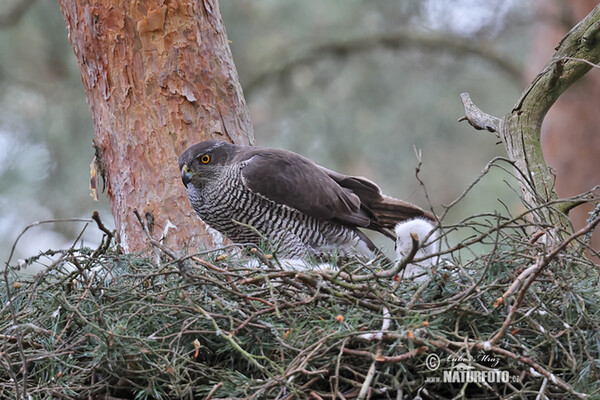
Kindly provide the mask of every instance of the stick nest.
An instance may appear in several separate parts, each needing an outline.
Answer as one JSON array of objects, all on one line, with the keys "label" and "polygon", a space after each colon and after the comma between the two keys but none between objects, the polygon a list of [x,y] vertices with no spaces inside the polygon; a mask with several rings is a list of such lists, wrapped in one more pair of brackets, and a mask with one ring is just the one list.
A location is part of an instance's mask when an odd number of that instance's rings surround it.
[{"label": "stick nest", "polygon": [[[42,263],[47,268],[33,277],[21,274],[18,265],[7,265],[1,294],[0,327],[0,396],[13,398],[40,397],[104,399],[231,398],[274,399],[370,399],[532,398],[540,394],[550,399],[581,398],[599,391],[598,366],[600,355],[600,296],[598,292],[598,269],[583,253],[587,248],[584,238],[598,222],[598,217],[583,230],[549,244],[552,226],[532,225],[522,216],[510,218],[490,214],[478,216],[442,229],[442,240],[455,231],[469,232],[466,239],[445,251],[440,262],[426,267],[420,279],[405,279],[387,274],[391,266],[350,260],[337,269],[293,271],[281,268],[276,257],[270,258],[260,251],[244,256],[226,249],[173,259],[159,249],[151,258],[120,254],[104,242],[98,249],[76,248],[47,252],[24,262],[28,265]],[[483,251],[466,251],[477,244]]]}]

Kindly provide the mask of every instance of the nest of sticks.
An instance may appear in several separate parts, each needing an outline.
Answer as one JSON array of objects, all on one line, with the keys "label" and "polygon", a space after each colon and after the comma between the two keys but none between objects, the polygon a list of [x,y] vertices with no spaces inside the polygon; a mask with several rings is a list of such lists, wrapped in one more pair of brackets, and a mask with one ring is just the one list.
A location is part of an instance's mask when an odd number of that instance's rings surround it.
[{"label": "nest of sticks", "polygon": [[[232,246],[193,255],[179,256],[157,244],[155,257],[120,254],[111,243],[110,231],[97,249],[75,247],[45,253],[19,263],[6,263],[0,311],[0,396],[9,398],[122,399],[204,398],[209,399],[441,399],[584,398],[599,391],[600,319],[599,267],[591,262],[586,238],[600,220],[596,214],[581,231],[561,236],[553,224],[532,224],[526,214],[508,218],[494,213],[471,217],[454,226],[440,226],[442,241],[455,231],[468,232],[467,238],[453,246],[446,242],[439,261],[423,268],[422,277],[403,279],[400,272],[415,254],[392,266],[379,262],[365,263],[353,259],[333,269],[291,270],[282,267],[276,255],[269,255],[258,248],[242,254]],[[20,274],[21,267],[37,263],[46,267],[35,276]],[[467,251],[475,245],[484,246],[485,251]],[[550,232],[561,240],[548,241]]]}]

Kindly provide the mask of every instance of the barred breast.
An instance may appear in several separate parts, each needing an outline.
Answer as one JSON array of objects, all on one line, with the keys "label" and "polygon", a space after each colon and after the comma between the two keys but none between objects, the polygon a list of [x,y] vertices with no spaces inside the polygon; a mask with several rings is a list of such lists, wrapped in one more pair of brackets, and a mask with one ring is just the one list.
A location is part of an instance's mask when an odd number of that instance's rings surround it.
[{"label": "barred breast", "polygon": [[311,255],[321,258],[327,258],[333,255],[346,256],[359,254],[369,255],[370,251],[354,228],[311,217],[287,206],[273,202],[248,189],[242,181],[240,164],[224,169],[223,174],[208,185],[199,190],[192,185],[188,185],[188,194],[196,212],[203,221],[237,243],[267,244],[281,256],[293,258]]}]

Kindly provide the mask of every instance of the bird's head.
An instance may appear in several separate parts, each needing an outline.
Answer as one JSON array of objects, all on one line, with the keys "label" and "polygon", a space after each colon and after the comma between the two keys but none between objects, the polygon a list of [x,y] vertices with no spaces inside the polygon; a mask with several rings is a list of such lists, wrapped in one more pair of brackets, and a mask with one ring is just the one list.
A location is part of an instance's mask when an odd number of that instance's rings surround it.
[{"label": "bird's head", "polygon": [[183,152],[179,159],[179,166],[183,183],[186,188],[191,184],[198,189],[203,187],[221,174],[225,166],[228,165],[231,158],[234,154],[237,146],[224,142],[212,140],[198,143],[193,145]]}]

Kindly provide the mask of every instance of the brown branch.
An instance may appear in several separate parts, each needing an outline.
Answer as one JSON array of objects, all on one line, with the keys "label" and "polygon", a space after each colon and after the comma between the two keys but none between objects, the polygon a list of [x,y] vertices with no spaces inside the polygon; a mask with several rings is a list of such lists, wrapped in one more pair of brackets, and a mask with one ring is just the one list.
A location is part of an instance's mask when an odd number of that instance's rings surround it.
[{"label": "brown branch", "polygon": [[223,386],[223,382],[221,381],[214,385],[213,387],[206,397],[205,400],[210,400],[215,393]]},{"label": "brown branch", "polygon": [[[419,239],[417,235],[411,232],[411,251],[406,257],[401,260],[391,269],[371,274],[357,275],[351,275],[342,271],[338,272],[337,276],[338,276],[344,280],[351,282],[361,282],[371,280],[375,278],[392,278],[405,268],[414,258],[419,248]],[[328,280],[334,280],[335,277],[328,272],[322,271],[318,273]]]},{"label": "brown branch", "polygon": [[114,238],[115,233],[110,231],[103,223],[100,218],[98,211],[94,210],[92,217],[92,220],[96,221],[97,226],[102,232],[106,234],[107,238],[105,242],[103,237],[102,242],[94,253],[95,257],[106,252],[110,246],[111,243]]},{"label": "brown branch", "polygon": [[525,281],[538,267],[539,263],[536,263],[523,271],[515,280],[502,296],[498,297],[496,301],[493,306],[497,307],[506,302],[507,299],[517,290],[518,290]]},{"label": "brown branch", "polygon": [[405,353],[399,355],[393,356],[386,356],[379,354],[374,354],[368,351],[362,350],[356,350],[347,348],[343,348],[343,353],[367,358],[373,361],[385,363],[395,363],[402,362],[415,356],[423,353],[427,351],[428,347],[423,345],[416,348]]},{"label": "brown branch", "polygon": [[103,232],[111,239],[114,237],[114,233],[107,228],[106,227],[101,220],[98,211],[95,210],[93,213],[92,218],[96,223],[99,229]]},{"label": "brown branch", "polygon": [[[469,39],[463,37],[442,32],[432,32],[426,33],[411,31],[380,34],[348,40],[341,40],[323,44],[310,49],[295,57],[291,57],[286,61],[274,67],[260,72],[243,85],[246,96],[269,80],[289,75],[295,68],[305,65],[314,63],[326,57],[344,57],[363,52],[384,49],[399,50],[403,48],[417,48],[423,51],[437,51],[444,50],[457,54],[469,54],[481,57],[504,72],[515,82],[519,85],[523,80],[522,68],[518,66],[506,56],[499,53],[488,43]],[[277,57],[281,60],[281,54]]]},{"label": "brown branch", "polygon": [[133,211],[133,212],[138,221],[142,228],[148,240],[152,245],[160,250],[165,254],[166,254],[173,260],[179,259],[175,253],[171,250],[158,241],[152,237],[148,227],[146,223],[145,223],[137,209]]},{"label": "brown branch", "polygon": [[309,397],[318,400],[324,400],[324,398],[314,391],[312,391],[309,393]]}]

